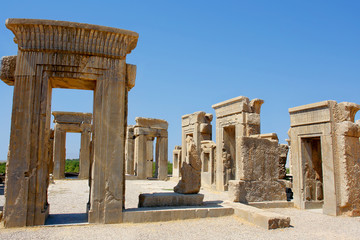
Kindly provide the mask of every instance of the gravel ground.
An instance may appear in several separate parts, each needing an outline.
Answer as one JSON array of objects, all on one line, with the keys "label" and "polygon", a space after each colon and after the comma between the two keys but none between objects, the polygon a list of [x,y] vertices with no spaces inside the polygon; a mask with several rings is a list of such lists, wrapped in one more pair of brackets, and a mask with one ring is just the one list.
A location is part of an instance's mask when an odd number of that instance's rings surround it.
[{"label": "gravel ground", "polygon": [[[343,216],[333,217],[321,214],[318,210],[307,211],[290,208],[281,209],[276,208],[267,210],[291,216],[291,228],[271,230],[266,230],[246,222],[236,217],[226,217],[166,222],[158,223],[132,224],[93,225],[89,224],[61,226],[47,225],[48,226],[10,229],[0,228],[0,239],[125,239],[129,240],[136,239],[219,239],[360,239],[360,217],[352,218]],[[85,217],[86,222],[85,208],[88,198],[88,190],[87,181],[81,180],[65,180],[57,182],[49,187],[50,216],[57,215],[64,221],[64,216],[69,216],[73,218],[77,215]],[[177,183],[170,181],[166,182],[160,181],[127,181],[126,202],[126,208],[136,208],[138,193],[168,191]],[[209,192],[202,190],[201,193],[205,194],[205,201],[223,201],[227,196],[223,193]],[[3,196],[0,195],[0,207],[3,202]]]}]

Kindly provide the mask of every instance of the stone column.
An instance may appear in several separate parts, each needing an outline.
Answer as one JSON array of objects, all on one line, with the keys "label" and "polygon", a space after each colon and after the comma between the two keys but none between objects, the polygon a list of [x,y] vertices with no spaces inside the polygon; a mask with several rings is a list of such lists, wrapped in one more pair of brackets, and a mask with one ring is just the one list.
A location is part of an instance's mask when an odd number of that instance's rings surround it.
[{"label": "stone column", "polygon": [[166,137],[158,137],[156,144],[156,158],[159,165],[159,172],[158,179],[161,180],[165,180],[167,179],[168,169],[167,171],[168,153],[168,138]]},{"label": "stone column", "polygon": [[[153,158],[154,152],[153,147],[154,149],[154,140],[153,138],[149,138],[147,141],[146,146],[146,158],[143,160],[145,160],[146,168],[146,178],[152,178],[153,176],[153,163],[154,159]],[[157,169],[155,165],[155,176],[157,176]],[[156,162],[155,164],[157,165],[158,163]]]},{"label": "stone column", "polygon": [[79,165],[80,163],[79,170],[79,174],[78,178],[81,179],[88,179],[90,174],[90,152],[91,132],[91,125],[89,124],[84,124],[83,129],[81,133],[81,145],[80,150]]},{"label": "stone column", "polygon": [[66,132],[62,130],[59,126],[59,124],[55,124],[54,131],[54,152],[53,156],[54,168],[53,173],[54,179],[64,179],[65,177],[65,171],[66,151]]},{"label": "stone column", "polygon": [[141,135],[136,136],[135,141],[135,149],[134,158],[136,159],[137,167],[137,175],[139,179],[146,179],[146,160],[145,162],[146,156],[146,148],[147,138],[146,136],[141,134]]},{"label": "stone column", "polygon": [[126,174],[133,175],[134,175],[134,130],[133,126],[128,126],[127,129],[127,136],[125,146],[125,158],[126,170]]}]

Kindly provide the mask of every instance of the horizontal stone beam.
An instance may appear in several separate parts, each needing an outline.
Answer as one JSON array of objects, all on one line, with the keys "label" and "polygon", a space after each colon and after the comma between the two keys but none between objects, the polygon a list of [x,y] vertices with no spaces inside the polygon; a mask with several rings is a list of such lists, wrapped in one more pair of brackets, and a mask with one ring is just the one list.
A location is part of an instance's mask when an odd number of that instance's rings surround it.
[{"label": "horizontal stone beam", "polygon": [[168,137],[168,133],[167,130],[161,129],[144,128],[142,127],[135,127],[134,130],[134,135],[137,136],[141,135],[145,135],[149,137]]},{"label": "horizontal stone beam", "polygon": [[91,124],[92,118],[92,114],[90,113],[71,112],[69,112],[55,111],[51,113],[54,117],[54,123],[68,123],[72,124],[79,123],[79,124],[84,123]]}]

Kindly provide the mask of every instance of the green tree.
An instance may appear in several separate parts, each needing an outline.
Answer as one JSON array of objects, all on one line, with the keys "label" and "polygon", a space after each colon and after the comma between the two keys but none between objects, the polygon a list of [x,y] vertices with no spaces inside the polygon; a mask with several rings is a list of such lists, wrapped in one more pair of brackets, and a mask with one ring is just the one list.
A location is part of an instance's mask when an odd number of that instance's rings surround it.
[{"label": "green tree", "polygon": [[0,174],[4,174],[6,171],[6,162],[2,162],[4,163],[0,163]]}]

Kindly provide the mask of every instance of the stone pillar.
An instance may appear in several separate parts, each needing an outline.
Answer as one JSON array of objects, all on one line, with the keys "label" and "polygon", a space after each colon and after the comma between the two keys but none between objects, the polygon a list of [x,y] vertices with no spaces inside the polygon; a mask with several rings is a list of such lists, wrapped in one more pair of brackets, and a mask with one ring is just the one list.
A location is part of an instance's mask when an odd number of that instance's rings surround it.
[{"label": "stone pillar", "polygon": [[79,174],[78,178],[81,179],[88,179],[90,175],[90,152],[91,132],[91,124],[87,124],[83,126],[83,129],[81,133],[81,145],[80,150],[79,165],[80,163],[79,170]]},{"label": "stone pillar", "polygon": [[[146,146],[146,160],[145,158],[146,164],[146,178],[151,178],[153,177],[153,173],[154,151],[154,140],[153,138],[149,138],[147,141]],[[155,165],[155,176],[157,176],[157,166],[158,164],[156,160]]]},{"label": "stone pillar", "polygon": [[66,151],[66,132],[61,129],[58,124],[55,124],[54,137],[54,152],[53,156],[54,168],[53,173],[54,179],[64,179],[65,177],[65,171]]},{"label": "stone pillar", "polygon": [[173,170],[172,177],[175,178],[179,178],[180,176],[181,162],[182,161],[181,154],[181,146],[175,146],[174,150],[173,151]]},{"label": "stone pillar", "polygon": [[146,160],[145,162],[146,156],[146,146],[147,140],[145,135],[137,135],[135,139],[135,151],[134,155],[136,167],[136,173],[138,178],[141,179],[146,179]]},{"label": "stone pillar", "polygon": [[92,176],[89,217],[89,222],[94,223],[117,223],[122,222],[122,210],[124,206],[125,182],[125,161],[124,163],[125,151],[126,117],[125,111],[127,102],[127,88],[125,79],[126,67],[125,60],[115,59],[105,59],[94,57],[94,61],[104,68],[107,69],[101,79],[97,80],[94,96],[94,121],[93,125],[94,133],[94,156],[92,172]]},{"label": "stone pillar", "polygon": [[168,138],[166,137],[160,137],[157,139],[156,146],[156,161],[157,161],[159,166],[158,170],[159,172],[158,179],[161,180],[165,180],[167,179],[168,169],[167,171],[168,153]]},{"label": "stone pillar", "polygon": [[132,125],[131,125],[127,127],[127,134],[125,146],[125,158],[126,170],[126,174],[132,175],[136,174],[134,172],[134,129]]}]

